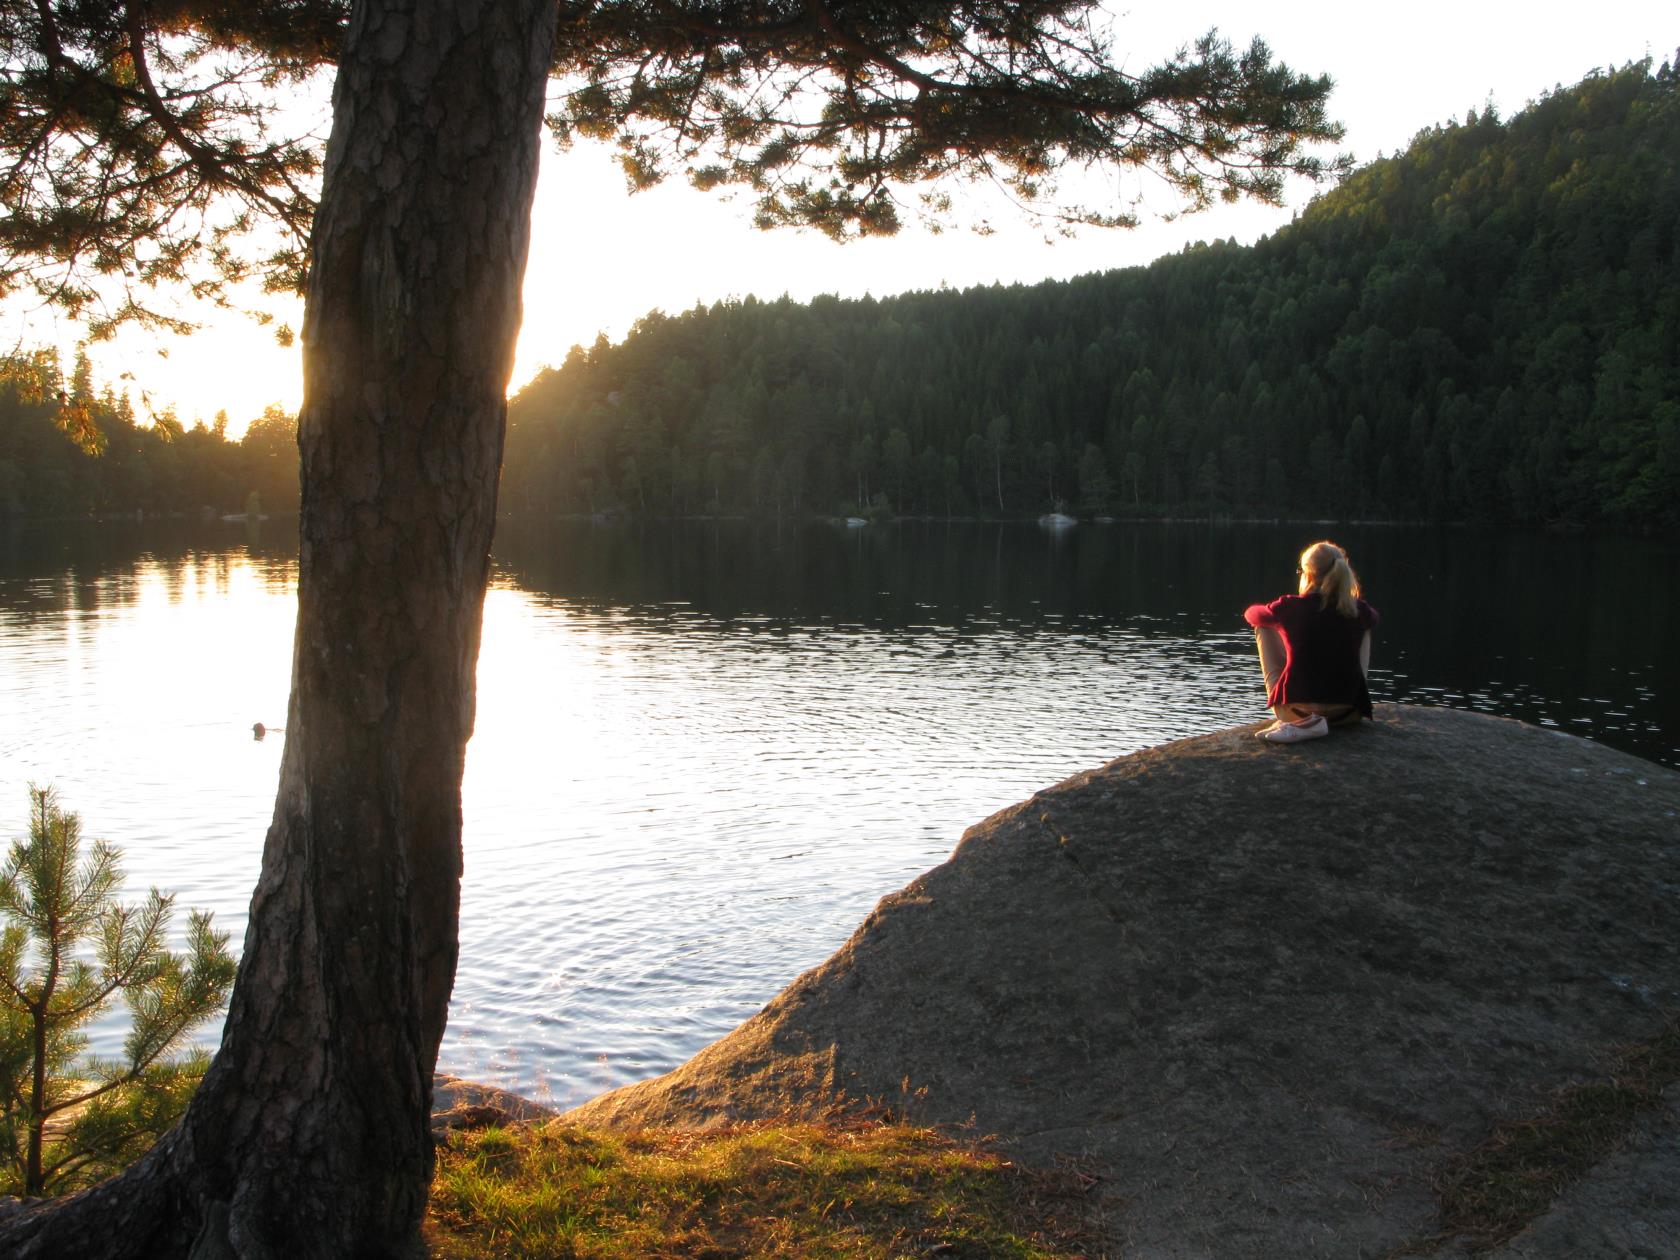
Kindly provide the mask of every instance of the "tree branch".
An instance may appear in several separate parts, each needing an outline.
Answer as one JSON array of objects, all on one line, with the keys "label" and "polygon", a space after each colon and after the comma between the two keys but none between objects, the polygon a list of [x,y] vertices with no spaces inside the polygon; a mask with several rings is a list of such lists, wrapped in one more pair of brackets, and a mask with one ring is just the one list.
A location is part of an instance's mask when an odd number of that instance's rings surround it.
[{"label": "tree branch", "polygon": [[248,180],[243,173],[229,169],[213,152],[190,137],[160,96],[151,77],[145,46],[144,32],[135,3],[126,6],[128,44],[133,66],[151,117],[213,184],[230,186],[273,210],[290,229],[296,230],[289,207],[262,187]]}]

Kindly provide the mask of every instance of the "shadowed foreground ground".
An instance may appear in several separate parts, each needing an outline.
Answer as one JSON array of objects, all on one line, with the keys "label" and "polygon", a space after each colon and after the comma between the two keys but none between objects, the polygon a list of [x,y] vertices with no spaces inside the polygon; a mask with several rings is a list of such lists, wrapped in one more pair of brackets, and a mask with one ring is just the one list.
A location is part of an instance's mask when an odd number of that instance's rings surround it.
[{"label": "shadowed foreground ground", "polygon": [[[1443,710],[1381,705],[1377,723],[1289,749],[1260,744],[1249,726],[1147,750],[1068,780],[971,828],[950,860],[883,900],[839,953],[795,982],[757,1016],[672,1074],[595,1099],[567,1118],[607,1126],[687,1125],[887,1103],[916,1120],[976,1126],[1038,1162],[1072,1156],[1102,1174],[1102,1209],[1119,1255],[1146,1258],[1417,1255],[1459,1257],[1469,1244],[1446,1222],[1437,1186],[1501,1128],[1556,1107],[1558,1090],[1627,1076],[1626,1046],[1657,1044],[1680,1005],[1680,775],[1585,741],[1508,721]],[[1527,1227],[1489,1253],[1500,1260],[1680,1256],[1680,1090],[1657,1072],[1652,1092],[1553,1194],[1526,1215]]]}]

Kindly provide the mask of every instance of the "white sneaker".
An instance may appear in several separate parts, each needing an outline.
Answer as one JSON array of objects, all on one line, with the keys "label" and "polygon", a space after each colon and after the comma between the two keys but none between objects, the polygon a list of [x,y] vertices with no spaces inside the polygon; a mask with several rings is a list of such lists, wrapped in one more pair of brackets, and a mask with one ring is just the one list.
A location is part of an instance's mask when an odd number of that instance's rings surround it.
[{"label": "white sneaker", "polygon": [[1323,715],[1316,714],[1297,722],[1279,722],[1274,726],[1259,732],[1258,737],[1268,742],[1279,743],[1294,743],[1323,737],[1329,734],[1329,723]]}]

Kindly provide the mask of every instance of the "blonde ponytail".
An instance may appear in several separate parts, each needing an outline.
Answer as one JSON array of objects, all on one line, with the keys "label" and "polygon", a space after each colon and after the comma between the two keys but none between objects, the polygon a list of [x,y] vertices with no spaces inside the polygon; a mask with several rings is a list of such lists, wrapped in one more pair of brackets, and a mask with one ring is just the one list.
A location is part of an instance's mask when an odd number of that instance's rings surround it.
[{"label": "blonde ponytail", "polygon": [[1310,545],[1301,553],[1298,569],[1300,577],[1300,594],[1318,593],[1323,607],[1333,607],[1339,614],[1350,618],[1357,615],[1357,601],[1361,593],[1360,583],[1343,549],[1330,541],[1325,540]]}]

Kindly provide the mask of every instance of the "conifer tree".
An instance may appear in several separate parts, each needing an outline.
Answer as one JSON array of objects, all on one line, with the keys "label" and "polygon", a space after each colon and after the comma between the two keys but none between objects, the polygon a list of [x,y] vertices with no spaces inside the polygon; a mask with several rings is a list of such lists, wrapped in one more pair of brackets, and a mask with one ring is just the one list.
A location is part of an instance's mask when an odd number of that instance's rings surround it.
[{"label": "conifer tree", "polygon": [[[1003,180],[1017,196],[1075,221],[1124,222],[1126,213],[1069,205],[1053,190],[1058,170],[1096,165],[1151,167],[1195,207],[1217,197],[1278,198],[1285,175],[1327,176],[1338,165],[1310,153],[1341,134],[1324,110],[1330,81],[1289,71],[1259,40],[1241,53],[1212,34],[1161,66],[1132,73],[1093,23],[1094,0],[962,0],[930,5],[792,0],[767,4],[456,0],[41,2],[0,6],[9,71],[0,80],[0,173],[10,213],[0,221],[0,284],[85,312],[91,277],[216,283],[253,273],[305,287],[298,630],[281,781],[220,1051],[181,1123],[139,1167],[67,1205],[0,1222],[0,1246],[21,1257],[90,1254],[96,1240],[108,1256],[408,1256],[416,1253],[433,1160],[428,1111],[458,949],[462,767],[475,713],[475,674],[540,131],[616,139],[626,175],[638,186],[679,171],[697,186],[750,189],[758,223],[810,225],[838,237],[890,231],[921,185],[947,177]],[[335,63],[334,126],[324,151],[281,136],[270,84]],[[243,228],[278,223],[290,241],[270,260],[253,259]],[[738,480],[732,462],[710,451],[705,489],[715,498]],[[551,73],[573,91],[548,109]],[[592,483],[608,466],[584,458]]]},{"label": "conifer tree", "polygon": [[[209,913],[191,912],[186,952],[177,954],[166,947],[174,899],[154,888],[138,907],[116,901],[123,877],[116,848],[95,840],[84,855],[79,817],[60,808],[53,790],[32,788],[29,839],[14,843],[0,877],[0,1111],[0,1186],[32,1196],[75,1188],[116,1172],[152,1143],[182,1112],[209,1059],[201,1049],[180,1053],[193,1030],[223,1009],[236,970],[224,934],[213,931]],[[119,1058],[86,1058],[87,1028],[119,995],[127,1004],[133,1022]]]}]

